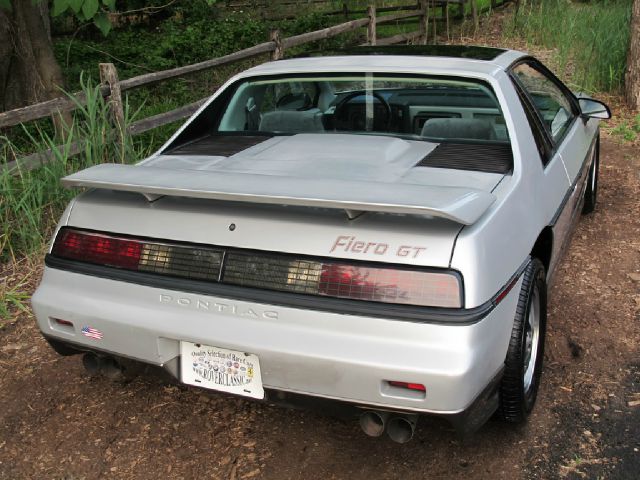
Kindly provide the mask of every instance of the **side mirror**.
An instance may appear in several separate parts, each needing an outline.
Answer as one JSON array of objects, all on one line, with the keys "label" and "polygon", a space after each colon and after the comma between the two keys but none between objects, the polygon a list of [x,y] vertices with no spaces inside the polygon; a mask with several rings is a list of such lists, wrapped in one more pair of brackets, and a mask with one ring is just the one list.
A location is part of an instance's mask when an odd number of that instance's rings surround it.
[{"label": "side mirror", "polygon": [[602,102],[594,99],[588,98],[579,98],[578,100],[582,116],[585,117],[601,119],[610,119],[612,115],[610,110],[608,106]]}]

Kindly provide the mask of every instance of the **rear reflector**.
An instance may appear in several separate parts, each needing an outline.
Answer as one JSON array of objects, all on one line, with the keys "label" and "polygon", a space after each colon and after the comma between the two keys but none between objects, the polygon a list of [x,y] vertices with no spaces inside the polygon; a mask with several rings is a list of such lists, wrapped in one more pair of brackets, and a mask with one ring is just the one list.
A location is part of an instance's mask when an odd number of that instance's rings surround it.
[{"label": "rear reflector", "polygon": [[418,391],[425,392],[426,390],[425,386],[422,384],[406,382],[396,381],[388,381],[387,383],[391,386],[401,388]]},{"label": "rear reflector", "polygon": [[195,245],[179,245],[77,230],[65,227],[59,231],[52,249],[52,256],[99,265],[181,278],[209,281],[254,288],[337,298],[405,305],[457,308],[462,306],[460,278],[452,272],[413,270],[404,267],[391,267],[340,262],[335,259],[311,259],[288,254],[281,254]]},{"label": "rear reflector", "polygon": [[56,324],[65,326],[69,326],[73,327],[73,323],[71,321],[60,319],[54,318],[53,320]]}]

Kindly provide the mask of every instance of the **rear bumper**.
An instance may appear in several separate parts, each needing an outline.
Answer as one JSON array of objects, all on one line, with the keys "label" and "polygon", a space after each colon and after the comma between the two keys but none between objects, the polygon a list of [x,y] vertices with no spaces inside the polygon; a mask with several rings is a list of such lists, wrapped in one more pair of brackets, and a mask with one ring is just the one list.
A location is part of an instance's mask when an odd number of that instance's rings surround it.
[{"label": "rear bumper", "polygon": [[[31,300],[39,326],[45,336],[56,345],[70,345],[74,350],[101,352],[163,367],[179,379],[180,340],[253,353],[260,357],[263,385],[268,392],[284,392],[340,401],[363,407],[436,414],[465,419],[482,403],[486,411],[495,409],[495,386],[501,373],[510,335],[521,279],[505,299],[478,322],[470,325],[447,325],[412,322],[308,310],[231,300],[209,296],[190,294],[95,277],[46,267],[42,282]],[[421,383],[426,386],[426,395],[390,388],[386,380]],[[84,337],[80,330],[87,325],[102,332],[102,339]],[[57,318],[72,322],[74,326],[60,326],[51,320]]]}]

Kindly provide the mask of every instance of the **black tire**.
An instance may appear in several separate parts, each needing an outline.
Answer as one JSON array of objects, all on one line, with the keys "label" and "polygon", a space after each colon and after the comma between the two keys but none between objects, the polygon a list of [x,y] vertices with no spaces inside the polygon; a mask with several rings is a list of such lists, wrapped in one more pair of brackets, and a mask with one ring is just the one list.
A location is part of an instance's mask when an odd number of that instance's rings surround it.
[{"label": "black tire", "polygon": [[[534,406],[540,382],[543,361],[547,311],[546,306],[546,299],[547,295],[544,266],[540,260],[534,258],[528,265],[523,275],[524,279],[517,306],[511,337],[505,362],[505,368],[499,391],[500,399],[498,413],[503,420],[512,423],[521,423],[525,421]],[[527,355],[527,338],[528,332],[532,332],[530,312],[535,316],[536,310],[532,312],[532,308],[537,308],[538,318],[538,340],[531,349],[531,356],[536,353],[531,364],[533,369],[528,372],[525,363],[529,363]]]},{"label": "black tire", "polygon": [[599,148],[600,146],[599,137],[596,141],[594,156],[587,181],[587,185],[584,196],[584,201],[582,213],[584,215],[591,213],[595,210],[597,198],[599,166]]}]

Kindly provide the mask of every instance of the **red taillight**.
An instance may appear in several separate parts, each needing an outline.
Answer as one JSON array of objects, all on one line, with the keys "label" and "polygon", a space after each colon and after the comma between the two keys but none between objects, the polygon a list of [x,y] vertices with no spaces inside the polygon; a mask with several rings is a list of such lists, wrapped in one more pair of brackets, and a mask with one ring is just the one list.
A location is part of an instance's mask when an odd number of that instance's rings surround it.
[{"label": "red taillight", "polygon": [[132,270],[137,270],[141,255],[142,245],[140,241],[118,238],[113,238],[101,235],[64,229],[60,232],[53,246],[52,253],[57,256],[69,259]]},{"label": "red taillight", "polygon": [[461,307],[460,285],[457,277],[451,274],[445,273],[418,271],[389,268],[368,267],[340,264],[321,264],[318,294],[344,298],[392,303],[444,307]]},{"label": "red taillight", "polygon": [[406,382],[396,381],[388,381],[388,384],[391,386],[413,390],[417,391],[426,392],[426,387],[422,384]]}]

